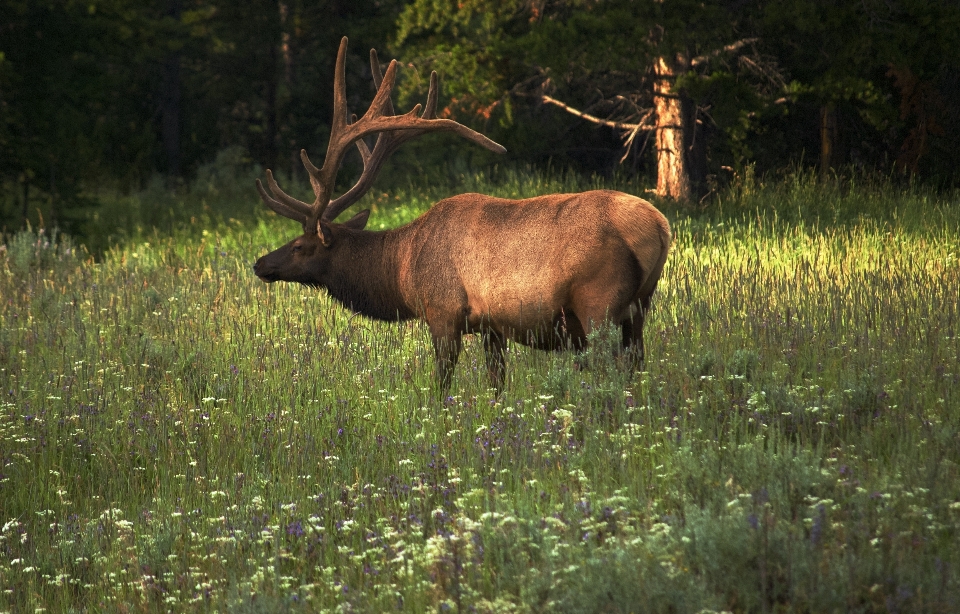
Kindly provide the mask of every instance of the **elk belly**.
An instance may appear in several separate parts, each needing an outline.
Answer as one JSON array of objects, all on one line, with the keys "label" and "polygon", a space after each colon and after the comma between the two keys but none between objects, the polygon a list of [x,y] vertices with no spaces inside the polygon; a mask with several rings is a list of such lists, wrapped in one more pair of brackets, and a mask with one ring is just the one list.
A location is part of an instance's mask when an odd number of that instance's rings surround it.
[{"label": "elk belly", "polygon": [[580,346],[584,335],[582,325],[572,310],[560,307],[554,302],[548,303],[541,301],[499,301],[493,304],[480,298],[474,297],[469,302],[468,328],[470,332],[481,332],[485,329],[496,331],[505,337],[519,343],[544,350],[558,350],[565,349],[571,345]]}]

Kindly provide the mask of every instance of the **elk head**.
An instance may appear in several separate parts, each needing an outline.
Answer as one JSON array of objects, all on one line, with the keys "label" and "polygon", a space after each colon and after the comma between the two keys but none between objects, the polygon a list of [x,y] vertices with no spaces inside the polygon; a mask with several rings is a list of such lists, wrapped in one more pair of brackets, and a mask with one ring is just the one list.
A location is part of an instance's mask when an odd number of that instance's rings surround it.
[{"label": "elk head", "polygon": [[[301,150],[301,160],[308,173],[315,196],[313,203],[308,204],[290,196],[280,189],[270,170],[266,171],[269,195],[258,178],[256,185],[263,202],[278,214],[302,223],[303,235],[259,259],[254,266],[255,273],[265,282],[288,281],[317,286],[328,286],[328,276],[343,274],[340,270],[330,271],[330,264],[336,260],[340,245],[364,229],[370,210],[363,210],[345,223],[335,223],[335,219],[369,190],[384,161],[405,142],[430,131],[446,131],[453,132],[494,152],[501,153],[506,149],[486,137],[454,121],[436,117],[438,77],[435,71],[431,75],[427,101],[422,114],[420,103],[404,115],[394,115],[391,95],[398,67],[396,59],[390,62],[384,75],[381,71],[375,50],[370,53],[371,70],[377,92],[368,110],[361,118],[350,121],[346,103],[344,61],[348,40],[343,36],[337,56],[334,83],[334,108],[328,147],[322,168],[317,168],[310,160],[305,150]],[[355,185],[336,199],[331,199],[337,172],[348,149],[356,143],[363,161],[363,172]],[[372,152],[362,138],[378,132],[376,143]]]}]

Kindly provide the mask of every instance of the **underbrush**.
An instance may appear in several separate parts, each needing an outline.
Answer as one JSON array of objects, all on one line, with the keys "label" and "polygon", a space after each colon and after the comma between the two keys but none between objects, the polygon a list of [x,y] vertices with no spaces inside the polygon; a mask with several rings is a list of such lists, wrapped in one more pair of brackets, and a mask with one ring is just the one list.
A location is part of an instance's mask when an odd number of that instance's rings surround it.
[{"label": "underbrush", "polygon": [[[254,222],[222,219],[215,228],[140,232],[95,260],[38,232],[10,239],[0,261],[0,611],[114,610],[580,612],[956,611],[960,606],[960,263],[959,203],[907,190],[896,194],[804,185],[738,187],[708,212],[668,210],[676,237],[647,327],[645,372],[626,373],[611,356],[609,332],[600,332],[584,357],[509,348],[507,388],[499,398],[488,387],[480,344],[468,341],[449,399],[434,399],[432,350],[424,326],[354,319],[320,292],[291,285],[263,285],[249,271],[254,258],[296,234],[295,224],[266,215]],[[368,194],[373,228],[404,223],[428,206],[434,194]],[[514,196],[584,187],[519,175],[485,191]]]}]

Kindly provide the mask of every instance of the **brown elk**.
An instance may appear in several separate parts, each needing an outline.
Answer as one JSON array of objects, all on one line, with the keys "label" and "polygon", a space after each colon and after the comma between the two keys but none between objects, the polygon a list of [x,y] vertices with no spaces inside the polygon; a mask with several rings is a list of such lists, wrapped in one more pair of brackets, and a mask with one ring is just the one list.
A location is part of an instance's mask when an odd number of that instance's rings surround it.
[{"label": "brown elk", "polygon": [[[453,120],[436,118],[437,76],[433,72],[424,113],[419,116],[420,104],[404,115],[395,116],[390,98],[398,66],[394,60],[382,75],[375,51],[371,51],[371,66],[377,93],[364,117],[349,123],[346,105],[344,65],[347,37],[342,38],[335,69],[334,114],[324,166],[318,170],[301,150],[316,198],[310,205],[285,194],[267,170],[268,195],[258,179],[257,188],[264,203],[277,213],[303,224],[303,235],[257,260],[253,271],[265,282],[290,281],[326,289],[337,301],[357,313],[388,322],[419,318],[426,322],[433,342],[441,391],[448,390],[465,334],[480,333],[492,384],[500,391],[504,377],[504,351],[507,338],[539,349],[583,348],[589,332],[606,321],[620,324],[623,346],[638,364],[643,360],[643,324],[672,240],[667,219],[644,199],[613,191],[600,190],[574,194],[553,194],[515,201],[470,193],[443,199],[409,225],[378,232],[364,230],[370,212],[366,209],[341,224],[333,221],[368,190],[385,159],[404,142],[429,131],[450,131],[490,150],[503,153],[505,148]],[[346,151],[355,143],[365,163],[359,182],[331,202],[335,178]],[[380,133],[372,152],[363,140],[363,136]]]}]

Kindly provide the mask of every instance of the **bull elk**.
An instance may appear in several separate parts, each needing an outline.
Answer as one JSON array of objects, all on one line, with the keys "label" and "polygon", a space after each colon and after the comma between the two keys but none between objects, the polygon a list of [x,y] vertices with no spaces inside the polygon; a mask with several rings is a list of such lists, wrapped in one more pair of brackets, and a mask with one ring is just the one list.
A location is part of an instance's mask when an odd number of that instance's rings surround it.
[{"label": "bull elk", "polygon": [[[374,49],[371,53],[371,68],[377,92],[365,116],[349,122],[345,93],[344,58],[348,41],[342,38],[335,67],[333,121],[323,168],[316,168],[302,149],[301,156],[316,197],[311,205],[285,194],[267,169],[268,194],[259,180],[255,184],[264,203],[278,214],[302,223],[304,234],[255,262],[254,273],[265,282],[288,281],[326,289],[332,297],[356,313],[384,321],[425,320],[432,338],[441,392],[448,390],[465,334],[481,334],[489,375],[496,390],[502,390],[505,369],[504,354],[507,339],[544,350],[584,347],[590,331],[605,322],[620,324],[623,347],[638,365],[643,359],[643,324],[672,240],[667,219],[644,199],[613,191],[602,190],[573,194],[554,194],[514,201],[471,193],[443,199],[409,225],[378,232],[364,230],[370,212],[366,209],[341,224],[334,220],[369,189],[385,159],[403,143],[429,131],[449,131],[494,152],[503,153],[504,147],[455,121],[436,117],[437,73],[431,74],[427,101],[421,115],[419,103],[406,115],[394,115],[391,94],[398,66],[394,59],[383,74]],[[346,151],[354,144],[360,149],[364,168],[358,182],[338,198],[331,200],[336,175]],[[379,133],[372,152],[362,138],[375,133]]]}]

